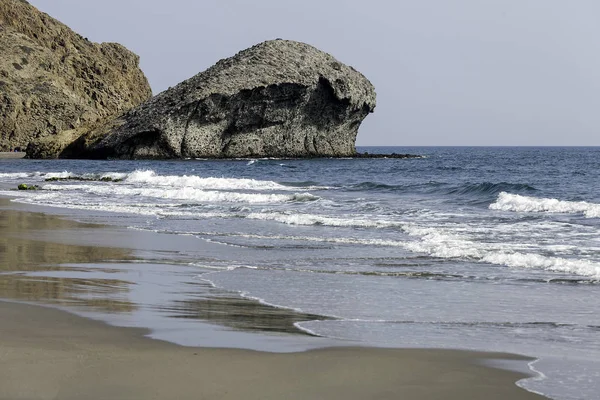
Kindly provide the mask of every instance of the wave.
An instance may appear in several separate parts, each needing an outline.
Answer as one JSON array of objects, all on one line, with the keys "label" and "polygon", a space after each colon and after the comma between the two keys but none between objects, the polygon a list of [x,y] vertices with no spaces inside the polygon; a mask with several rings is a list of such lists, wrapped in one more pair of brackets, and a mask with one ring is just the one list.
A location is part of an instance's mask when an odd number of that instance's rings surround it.
[{"label": "wave", "polygon": [[[271,220],[290,224],[305,225],[345,226],[361,228],[368,227],[372,228],[393,227],[401,228],[402,232],[410,235],[404,240],[395,240],[375,238],[327,237],[244,234],[195,233],[199,236],[235,236],[249,239],[266,240],[284,240],[364,246],[397,247],[439,259],[460,260],[504,266],[517,269],[534,269],[586,277],[592,280],[573,280],[567,277],[556,278],[556,282],[551,278],[543,279],[547,283],[596,283],[600,278],[600,263],[592,259],[555,257],[513,250],[510,244],[485,243],[469,240],[456,233],[448,232],[439,228],[426,228],[407,223],[384,221],[339,219],[309,215],[288,215],[275,213],[265,214],[252,213],[245,218]],[[229,244],[225,240],[222,244]]]},{"label": "wave", "polygon": [[557,272],[577,275],[600,279],[600,263],[585,259],[575,259],[545,256],[538,254],[513,251],[509,248],[504,249],[497,244],[481,243],[468,240],[457,234],[450,233],[438,228],[425,228],[413,226],[406,226],[404,230],[410,235],[419,237],[420,240],[405,243],[405,247],[411,251],[424,253],[435,257],[451,259],[464,259],[473,261],[524,269],[540,269],[552,272]]},{"label": "wave", "polygon": [[284,181],[279,183],[281,184],[288,188],[289,191],[290,188],[302,188],[314,190],[326,190],[331,188],[329,187],[320,185],[320,183],[315,181],[303,181],[293,182]]},{"label": "wave", "polygon": [[487,182],[479,183],[466,183],[455,186],[450,186],[450,184],[436,181],[416,184],[403,184],[393,185],[379,182],[367,181],[352,185],[346,188],[353,191],[355,190],[366,191],[411,191],[431,193],[433,194],[438,193],[445,195],[496,195],[502,192],[529,192],[538,191],[535,187],[527,184],[502,182],[498,183]]},{"label": "wave", "polygon": [[[405,242],[392,240],[378,239],[364,239],[344,237],[323,237],[301,236],[279,235],[269,235],[247,234],[242,233],[234,234],[228,234],[204,232],[198,232],[193,234],[200,237],[209,236],[221,236],[225,237],[230,236],[252,239],[263,240],[280,240],[303,241],[326,243],[375,246],[388,247],[405,247]],[[161,232],[164,233],[172,233],[174,232]],[[220,242],[224,244],[228,244],[230,243]],[[184,234],[182,233],[174,233],[176,234]]]},{"label": "wave", "polygon": [[364,182],[352,185],[348,189],[357,190],[376,190],[380,189],[385,190],[398,190],[403,189],[407,186],[401,185],[393,185],[385,184],[377,182],[372,182]]},{"label": "wave", "polygon": [[11,179],[40,179],[48,181],[83,181],[118,182],[123,181],[128,184],[147,185],[153,187],[188,188],[219,190],[241,190],[264,191],[291,191],[300,188],[307,190],[313,190],[328,189],[328,187],[319,186],[314,182],[287,182],[282,184],[272,181],[241,178],[207,177],[202,177],[194,175],[161,175],[152,170],[137,170],[129,173],[119,172],[109,172],[80,174],[68,171],[56,172],[34,172],[0,173],[0,178]]},{"label": "wave", "polygon": [[354,184],[346,187],[346,189],[354,191],[372,190],[393,191],[408,191],[416,189],[430,188],[434,188],[447,185],[441,182],[431,181],[426,183],[412,184],[400,184],[394,185],[373,181],[366,181],[360,183]]},{"label": "wave", "polygon": [[250,219],[274,221],[290,225],[315,226],[348,227],[363,228],[378,228],[401,227],[404,225],[397,222],[381,220],[371,220],[356,218],[344,218],[328,217],[319,215],[305,214],[266,213],[251,213],[246,218]]},{"label": "wave", "polygon": [[60,172],[51,172],[43,173],[39,172],[31,173],[29,177],[38,177],[46,181],[93,181],[110,182],[123,180],[127,175],[127,173],[112,172],[102,173],[92,173],[78,174],[67,171]]},{"label": "wave", "polygon": [[13,179],[26,178],[30,176],[30,174],[28,173],[0,173],[0,178],[9,179]]},{"label": "wave", "polygon": [[[592,260],[543,256],[539,254],[525,253],[503,249],[496,244],[478,243],[444,231],[437,228],[423,228],[409,224],[391,223],[384,220],[384,226],[392,226],[401,227],[403,231],[418,239],[416,240],[401,240],[367,239],[336,237],[271,236],[253,235],[242,235],[249,238],[267,239],[300,240],[329,243],[390,247],[400,247],[416,253],[420,253],[443,259],[456,259],[487,263],[521,269],[539,269],[547,271],[583,276],[595,279],[600,279],[600,264]],[[376,225],[376,221],[366,221],[365,225],[371,224],[371,228]],[[308,219],[299,221],[305,225],[312,221]],[[355,226],[365,227],[357,223],[365,221],[354,221]],[[322,221],[334,224],[339,221]]]},{"label": "wave", "polygon": [[526,254],[517,252],[513,253],[505,253],[500,252],[496,253],[490,253],[483,256],[482,261],[494,264],[504,265],[515,268],[524,268],[543,269],[549,271],[565,273],[600,278],[600,264],[584,259],[568,259],[556,257],[550,257],[537,254]]},{"label": "wave", "polygon": [[526,212],[540,212],[555,213],[582,214],[588,218],[600,218],[600,204],[591,203],[583,201],[576,202],[570,201],[565,201],[552,198],[536,198],[502,192],[499,195],[497,200],[489,206],[490,209],[503,211]]},{"label": "wave", "polygon": [[504,182],[496,183],[485,182],[481,183],[468,183],[452,189],[448,191],[448,194],[457,194],[461,195],[470,194],[497,194],[503,192],[510,191],[523,192],[536,191],[536,188],[527,184],[516,184]]},{"label": "wave", "polygon": [[175,200],[201,202],[238,202],[266,204],[273,203],[297,202],[314,201],[320,198],[309,193],[279,194],[246,193],[213,191],[203,190],[191,187],[184,187],[174,190],[171,188],[143,188],[118,185],[102,186],[104,185],[66,185],[48,184],[43,186],[43,190],[58,191],[81,191],[91,194],[105,196],[123,196],[127,198],[138,197],[157,198]]},{"label": "wave", "polygon": [[[422,271],[387,272],[385,271],[360,271],[338,270],[323,270],[296,268],[279,268],[276,270],[281,270],[289,272],[314,273],[322,274],[343,275],[373,276],[376,277],[394,277],[414,279],[439,280],[471,279],[472,277],[455,274],[441,273]],[[260,269],[271,269],[269,268],[257,268]]]},{"label": "wave", "polygon": [[[29,172],[7,173],[0,173],[0,178],[13,179],[21,179],[25,178],[32,179],[47,179],[49,178],[64,179],[77,176],[77,175],[67,171],[59,172],[41,172],[37,171],[35,172]],[[93,174],[87,174],[91,177]]]},{"label": "wave", "polygon": [[241,234],[236,236],[252,239],[267,240],[296,240],[316,242],[355,245],[389,247],[396,247],[442,259],[454,259],[505,266],[520,269],[536,269],[588,277],[596,280],[600,279],[600,264],[592,260],[543,256],[538,254],[518,252],[500,248],[496,245],[474,242],[435,228],[421,228],[407,224],[402,226],[402,230],[418,240],[394,240],[339,237],[282,236],[277,235],[271,236],[248,234]]},{"label": "wave", "polygon": [[145,184],[156,186],[181,189],[186,188],[222,190],[239,190],[270,191],[275,190],[284,191],[295,190],[296,188],[287,186],[271,181],[264,181],[252,179],[236,178],[221,178],[211,177],[187,176],[159,175],[155,172],[151,170],[138,170],[127,175],[124,180],[126,183]]}]

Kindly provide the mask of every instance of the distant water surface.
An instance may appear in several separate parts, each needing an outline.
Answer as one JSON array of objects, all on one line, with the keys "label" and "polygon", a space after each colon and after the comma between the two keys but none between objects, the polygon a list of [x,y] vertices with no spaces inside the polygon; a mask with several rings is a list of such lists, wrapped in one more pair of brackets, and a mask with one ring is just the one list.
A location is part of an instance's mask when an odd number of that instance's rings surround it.
[{"label": "distant water surface", "polygon": [[[186,259],[186,273],[228,296],[204,300],[200,317],[212,323],[228,323],[205,311],[207,304],[235,303],[245,313],[259,312],[240,305],[231,295],[254,299],[263,304],[295,310],[298,315],[290,320],[298,330],[323,337],[350,340],[367,345],[401,347],[441,347],[516,352],[540,358],[531,367],[541,375],[524,383],[524,387],[562,399],[593,399],[600,389],[600,148],[371,147],[358,149],[372,153],[410,153],[424,156],[417,159],[330,159],[296,160],[281,159],[154,161],[0,160],[0,194],[13,198],[15,202],[52,207],[76,219],[125,226],[131,229],[166,233],[218,247],[219,251],[199,260],[196,253],[183,251],[176,257]],[[244,320],[237,330],[286,332]],[[38,184],[43,191],[13,191],[19,183]],[[161,300],[165,309],[175,301],[167,296]],[[185,296],[176,299],[192,307],[193,301]],[[186,338],[186,344],[203,345],[202,341]],[[172,279],[172,292],[177,291],[178,279]]]}]

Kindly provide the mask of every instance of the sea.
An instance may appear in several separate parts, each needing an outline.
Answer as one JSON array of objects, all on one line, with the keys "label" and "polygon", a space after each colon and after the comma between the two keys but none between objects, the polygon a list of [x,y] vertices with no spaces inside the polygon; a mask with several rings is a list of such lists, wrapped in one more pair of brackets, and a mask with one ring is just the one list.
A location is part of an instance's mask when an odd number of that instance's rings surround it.
[{"label": "sea", "polygon": [[[292,351],[298,347],[324,344],[390,347],[466,349],[515,353],[533,357],[528,367],[534,377],[518,382],[524,388],[557,399],[598,399],[600,391],[600,147],[361,147],[359,152],[413,154],[418,158],[180,160],[176,161],[0,160],[0,195],[11,199],[15,206],[24,204],[76,220],[120,227],[133,235],[159,235],[148,243],[169,243],[169,250],[145,248],[136,261],[112,260],[110,272],[82,270],[37,272],[39,278],[55,278],[65,274],[83,279],[89,274],[130,282],[128,291],[84,293],[80,296],[115,296],[136,306],[123,311],[90,313],[118,324],[147,327],[156,338],[194,346],[244,347],[269,351]],[[15,191],[20,183],[40,186],[40,190]]]}]

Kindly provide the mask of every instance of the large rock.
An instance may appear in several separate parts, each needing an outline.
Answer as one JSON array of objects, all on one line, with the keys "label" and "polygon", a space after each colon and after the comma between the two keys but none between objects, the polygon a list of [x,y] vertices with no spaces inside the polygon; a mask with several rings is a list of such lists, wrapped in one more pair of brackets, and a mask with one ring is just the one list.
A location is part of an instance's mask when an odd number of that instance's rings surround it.
[{"label": "large rock", "polygon": [[331,56],[307,44],[284,40],[275,40],[262,43],[241,52],[231,58],[219,61],[215,66],[160,94],[149,101],[82,137],[63,153],[63,157],[108,158],[179,158],[294,157],[351,156],[355,154],[355,140],[360,125],[364,118],[375,109],[375,89],[365,77],[354,69],[341,63]]},{"label": "large rock", "polygon": [[38,10],[23,0],[0,0],[0,152],[16,147],[25,148],[32,139],[53,143],[41,157],[53,157],[58,155],[64,146],[91,127],[134,107],[151,97],[151,88],[138,66],[140,58],[117,43],[93,43],[82,37],[63,24]]}]

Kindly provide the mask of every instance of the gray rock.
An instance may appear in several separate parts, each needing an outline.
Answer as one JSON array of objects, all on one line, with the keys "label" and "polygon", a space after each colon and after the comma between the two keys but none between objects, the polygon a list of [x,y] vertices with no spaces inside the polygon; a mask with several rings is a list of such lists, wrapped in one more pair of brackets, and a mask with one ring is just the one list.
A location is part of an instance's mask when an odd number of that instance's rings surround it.
[{"label": "gray rock", "polygon": [[83,136],[64,152],[63,157],[108,158],[187,158],[290,157],[349,156],[355,155],[355,140],[361,121],[375,109],[376,99],[374,87],[365,77],[354,69],[341,63],[330,55],[304,43],[284,40],[275,40],[261,43],[219,62],[209,69],[160,94],[117,119]]}]

